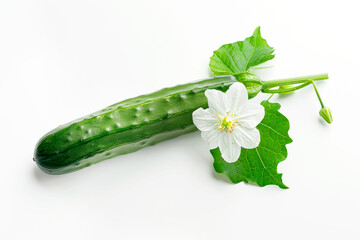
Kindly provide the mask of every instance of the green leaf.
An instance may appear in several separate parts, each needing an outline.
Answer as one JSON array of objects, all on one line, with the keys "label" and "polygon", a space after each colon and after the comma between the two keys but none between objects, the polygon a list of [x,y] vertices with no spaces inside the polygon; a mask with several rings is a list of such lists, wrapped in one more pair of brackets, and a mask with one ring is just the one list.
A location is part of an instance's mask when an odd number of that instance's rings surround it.
[{"label": "green leaf", "polygon": [[266,40],[261,37],[260,31],[260,27],[257,27],[251,37],[247,38],[243,41],[239,41],[234,43],[224,45],[214,52],[213,56],[210,59],[210,67],[212,71],[215,75],[235,75],[248,70],[252,67],[258,65],[274,58],[273,51],[274,53],[274,49],[268,45]]},{"label": "green leaf", "polygon": [[261,140],[259,146],[253,149],[248,149],[242,148],[240,157],[235,163],[227,163],[221,156],[219,148],[209,150],[214,158],[214,167],[216,172],[221,173],[225,173],[233,183],[246,182],[252,182],[258,184],[259,186],[276,185],[284,189],[288,188],[282,181],[282,174],[277,173],[277,167],[280,162],[286,159],[287,153],[286,144],[292,143],[292,139],[288,136],[289,126],[289,122],[287,118],[278,111],[280,108],[280,104],[267,101],[263,101],[261,104],[265,107],[265,114],[264,118],[257,128],[260,132]]}]

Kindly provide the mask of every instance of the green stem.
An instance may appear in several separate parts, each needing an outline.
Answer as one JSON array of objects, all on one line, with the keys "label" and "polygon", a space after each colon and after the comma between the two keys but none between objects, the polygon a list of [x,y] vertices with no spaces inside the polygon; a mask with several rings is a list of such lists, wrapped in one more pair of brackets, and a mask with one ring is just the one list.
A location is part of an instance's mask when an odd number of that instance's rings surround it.
[{"label": "green stem", "polygon": [[311,81],[311,85],[312,84],[314,88],[320,103],[322,108],[324,108],[325,107],[323,103],[317,88],[314,82],[315,81]]},{"label": "green stem", "polygon": [[313,81],[324,80],[328,79],[328,75],[329,74],[326,73],[322,74],[312,75],[299,77],[282,79],[276,80],[267,81],[263,81],[262,84],[264,90],[269,90],[270,88],[277,87],[285,85],[290,85],[295,84],[306,83],[310,81]]},{"label": "green stem", "polygon": [[[292,92],[312,84],[313,86],[322,108],[324,108],[325,107],[319,93],[314,81],[323,80],[328,79],[328,74],[327,73],[323,74],[322,74],[306,76],[301,77],[291,78],[276,80],[266,81],[262,81],[262,90],[260,90],[264,93],[268,93],[272,94],[269,99],[276,93],[285,93]],[[289,87],[285,89],[280,89],[279,87],[281,86],[289,86]],[[296,86],[291,86],[295,84],[300,84]],[[274,88],[277,87],[276,89],[271,89]]]},{"label": "green stem", "polygon": [[267,100],[268,101],[273,97],[274,93],[272,94],[271,95]]},{"label": "green stem", "polygon": [[271,94],[280,93],[285,93],[292,92],[296,90],[300,89],[309,85],[310,83],[311,85],[311,82],[308,82],[304,83],[295,87],[293,87],[281,90],[277,89],[272,89],[274,90],[267,88],[268,89],[263,89],[262,92],[265,93],[273,93]]}]

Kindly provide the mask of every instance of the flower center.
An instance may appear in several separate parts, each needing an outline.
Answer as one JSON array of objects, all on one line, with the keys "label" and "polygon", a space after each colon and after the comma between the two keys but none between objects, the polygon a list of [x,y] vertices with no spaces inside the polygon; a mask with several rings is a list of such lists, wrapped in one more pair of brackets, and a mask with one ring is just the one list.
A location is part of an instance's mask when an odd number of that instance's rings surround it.
[{"label": "flower center", "polygon": [[228,111],[227,116],[223,116],[218,113],[216,114],[218,119],[216,126],[217,126],[219,130],[223,130],[227,132],[231,133],[233,130],[237,125],[237,119],[233,119],[233,113],[232,115],[230,111],[229,113]]}]

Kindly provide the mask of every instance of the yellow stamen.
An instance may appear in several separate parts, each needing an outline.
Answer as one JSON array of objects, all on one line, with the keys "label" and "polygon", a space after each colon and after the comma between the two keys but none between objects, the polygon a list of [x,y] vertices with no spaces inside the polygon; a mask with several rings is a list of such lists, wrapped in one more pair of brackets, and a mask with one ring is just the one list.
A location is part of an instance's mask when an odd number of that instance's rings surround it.
[{"label": "yellow stamen", "polygon": [[[227,132],[232,133],[233,129],[237,126],[237,121],[236,119],[232,120],[233,114],[230,115],[230,117],[226,116],[225,115],[222,119],[221,116],[218,112],[216,115],[218,119],[218,123],[215,125],[217,126],[219,130],[225,130]],[[228,112],[229,115],[232,112]]]}]

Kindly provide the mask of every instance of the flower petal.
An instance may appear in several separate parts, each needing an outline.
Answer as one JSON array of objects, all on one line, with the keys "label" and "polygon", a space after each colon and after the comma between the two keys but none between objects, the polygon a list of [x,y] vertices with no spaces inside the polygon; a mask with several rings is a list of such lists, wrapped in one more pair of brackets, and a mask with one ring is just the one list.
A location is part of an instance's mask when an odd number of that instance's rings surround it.
[{"label": "flower petal", "polygon": [[209,148],[209,149],[213,149],[218,147],[218,145],[220,134],[220,130],[216,129],[208,131],[205,131],[201,132],[201,136],[204,141],[208,144]]},{"label": "flower petal", "polygon": [[241,149],[241,145],[240,147],[236,141],[235,141],[232,133],[222,133],[220,136],[219,142],[219,146],[222,158],[227,162],[231,163],[237,161],[240,155]]},{"label": "flower petal", "polygon": [[258,129],[254,128],[247,128],[239,125],[235,127],[232,133],[234,136],[235,141],[242,147],[249,149],[255,148],[259,145],[260,141],[260,133]]},{"label": "flower petal", "polygon": [[239,125],[242,125],[243,127],[250,128],[254,128],[261,122],[264,117],[265,113],[264,107],[262,105],[254,103],[247,103],[242,107],[241,111],[237,112],[236,115]]},{"label": "flower petal", "polygon": [[239,111],[242,107],[242,106],[246,104],[248,100],[248,94],[246,88],[243,84],[238,82],[231,85],[229,89],[227,90],[226,95],[229,103],[229,107],[233,114]]},{"label": "flower petal", "polygon": [[216,129],[217,119],[216,114],[213,109],[208,109],[204,110],[203,108],[198,108],[198,109],[194,111],[192,115],[193,117],[193,121],[196,127],[201,131],[208,131]]},{"label": "flower petal", "polygon": [[205,96],[207,97],[208,101],[209,108],[215,109],[216,113],[219,113],[224,116],[226,115],[227,111],[229,111],[228,101],[226,95],[222,92],[217,90],[211,89],[209,89],[205,91]]}]

